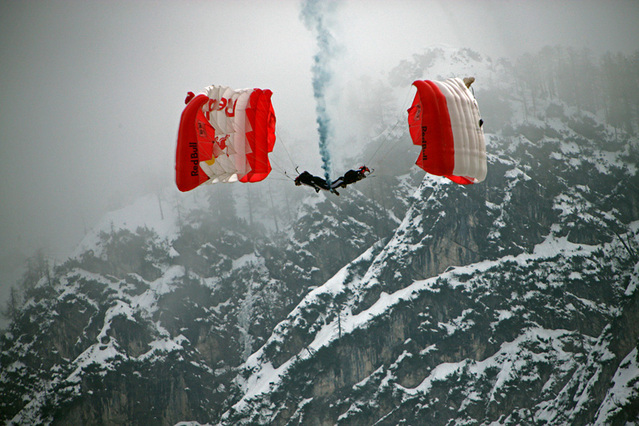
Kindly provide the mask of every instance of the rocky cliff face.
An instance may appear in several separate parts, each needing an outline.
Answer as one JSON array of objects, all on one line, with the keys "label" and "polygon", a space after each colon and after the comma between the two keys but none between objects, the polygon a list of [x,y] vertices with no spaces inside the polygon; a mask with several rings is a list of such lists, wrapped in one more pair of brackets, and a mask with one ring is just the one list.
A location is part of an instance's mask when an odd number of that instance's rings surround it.
[{"label": "rocky cliff face", "polygon": [[[244,385],[248,395],[228,413],[228,420],[285,423],[290,421],[355,424],[447,424],[452,421],[515,424],[589,424],[629,420],[637,416],[637,319],[638,224],[633,212],[638,192],[628,189],[637,183],[636,165],[637,143],[614,144],[614,133],[600,125],[590,128],[594,133],[580,133],[583,122],[594,124],[592,116],[571,116],[572,127],[559,120],[536,125],[540,134],[552,134],[532,142],[515,127],[516,138],[491,134],[490,177],[484,187],[463,187],[427,177],[413,196],[413,203],[392,237],[350,264],[323,286],[309,295],[275,330],[268,343],[245,364],[252,373]],[[250,390],[268,384],[275,390],[254,396]],[[618,388],[613,376],[622,376],[626,387]]]},{"label": "rocky cliff face", "polygon": [[[174,424],[181,421],[221,424],[621,424],[639,417],[639,291],[639,141],[631,124],[626,130],[609,126],[597,111],[575,106],[560,96],[561,81],[539,93],[534,83],[513,85],[515,71],[467,52],[432,51],[405,67],[434,74],[438,65],[479,68],[478,82],[493,82],[477,93],[486,120],[490,172],[485,182],[467,188],[399,166],[390,174],[381,167],[375,176],[345,190],[339,198],[303,193],[305,198],[285,198],[269,204],[233,187],[186,196],[168,191],[160,196],[165,208],[158,212],[156,195],[109,216],[64,265],[34,269],[26,278],[25,300],[0,343],[0,420],[17,424]],[[390,133],[385,143],[397,146],[396,157],[409,158],[407,134],[404,130]],[[506,118],[491,127],[491,116]]]}]

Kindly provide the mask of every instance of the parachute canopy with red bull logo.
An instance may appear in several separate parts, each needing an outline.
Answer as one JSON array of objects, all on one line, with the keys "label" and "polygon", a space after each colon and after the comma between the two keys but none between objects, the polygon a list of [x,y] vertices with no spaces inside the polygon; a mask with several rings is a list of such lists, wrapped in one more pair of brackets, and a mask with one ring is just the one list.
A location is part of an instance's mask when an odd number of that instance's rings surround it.
[{"label": "parachute canopy with red bull logo", "polygon": [[487,171],[486,152],[482,122],[476,99],[461,78],[451,78],[443,81],[418,80],[412,84],[418,89],[412,105],[408,112],[408,121],[410,134],[414,144],[422,146],[416,164],[427,172],[435,175],[444,176],[457,183],[464,184],[478,183],[485,179]]},{"label": "parachute canopy with red bull logo", "polygon": [[176,156],[176,185],[181,192],[189,191],[204,183],[233,182],[255,182],[263,180],[272,171],[268,156],[274,147],[276,118],[271,102],[271,90],[253,89],[234,90],[224,86],[208,86],[203,93],[196,96],[191,93],[186,100],[187,105],[182,114],[178,132]]}]

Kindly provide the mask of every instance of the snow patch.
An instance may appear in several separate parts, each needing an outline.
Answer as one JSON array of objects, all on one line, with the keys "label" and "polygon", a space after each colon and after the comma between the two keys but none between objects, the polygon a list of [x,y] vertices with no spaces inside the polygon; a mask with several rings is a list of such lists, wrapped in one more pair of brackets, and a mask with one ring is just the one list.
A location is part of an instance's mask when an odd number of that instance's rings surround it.
[{"label": "snow patch", "polygon": [[620,411],[628,404],[639,396],[639,354],[636,346],[624,359],[620,364],[612,380],[612,384],[598,410],[594,424],[608,424],[611,417]]}]

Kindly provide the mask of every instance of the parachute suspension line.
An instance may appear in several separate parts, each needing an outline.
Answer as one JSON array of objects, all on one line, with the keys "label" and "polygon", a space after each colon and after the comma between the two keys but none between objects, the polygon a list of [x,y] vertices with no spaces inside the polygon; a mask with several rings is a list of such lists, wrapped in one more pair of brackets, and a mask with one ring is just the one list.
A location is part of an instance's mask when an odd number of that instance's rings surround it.
[{"label": "parachute suspension line", "polygon": [[[382,147],[386,146],[386,149],[383,154],[387,154],[393,147],[392,143],[387,139],[381,142],[373,153],[368,159],[365,164],[372,163]],[[373,139],[377,139],[386,133],[390,133],[394,131],[398,127],[402,124],[402,120],[405,121],[405,117],[401,117],[403,118],[397,120],[395,124],[392,128],[388,128]]]},{"label": "parachute suspension line", "polygon": [[[287,169],[278,162],[275,156],[271,156],[270,161],[274,171],[281,175],[286,179],[291,180],[295,179],[289,175]],[[282,146],[290,162],[293,169],[296,169],[297,167],[286,145],[277,132],[276,133],[277,140],[279,146]]]},{"label": "parachute suspension line", "polygon": [[289,181],[293,179],[291,178],[287,175],[283,173],[282,176],[284,177],[280,177],[276,175],[274,175],[271,177],[269,177],[269,181],[289,182]]},{"label": "parachute suspension line", "polygon": [[270,158],[270,162],[272,169],[272,170],[276,171],[280,173],[284,173],[285,171],[283,167],[272,157]]},{"label": "parachute suspension line", "polygon": [[[381,132],[377,136],[373,137],[373,141],[374,140],[378,139],[387,134],[394,132],[401,124],[406,122],[407,116],[407,107],[410,103],[410,96],[413,90],[409,88],[406,92],[404,99],[402,103],[401,112],[397,116],[395,123],[391,128],[387,127]],[[372,163],[375,158],[383,146],[387,146],[387,150],[383,153],[386,155],[393,148],[393,144],[392,144],[386,139],[381,142],[373,153],[367,161],[366,164]]]},{"label": "parachute suspension line", "polygon": [[276,136],[279,143],[284,149],[287,155],[292,167],[295,168],[297,167],[297,164],[294,162],[292,157],[284,141],[276,131]]},{"label": "parachute suspension line", "polygon": [[278,163],[272,156],[270,160],[272,167],[273,171],[274,171],[288,179],[293,180],[295,179],[290,176],[289,176],[286,169],[279,164]]}]

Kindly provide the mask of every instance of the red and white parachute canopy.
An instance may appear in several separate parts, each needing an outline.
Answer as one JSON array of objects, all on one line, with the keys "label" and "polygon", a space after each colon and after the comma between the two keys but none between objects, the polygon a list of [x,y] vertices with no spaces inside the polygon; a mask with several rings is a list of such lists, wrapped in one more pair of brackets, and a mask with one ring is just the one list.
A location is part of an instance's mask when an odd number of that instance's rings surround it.
[{"label": "red and white parachute canopy", "polygon": [[485,142],[478,105],[473,95],[460,78],[452,78],[442,81],[417,80],[412,84],[418,89],[412,105],[408,112],[408,125],[413,143],[422,147],[421,152],[416,164],[427,172],[435,175],[444,176],[459,184],[469,184],[481,182],[485,179],[487,170]]},{"label": "red and white parachute canopy", "polygon": [[272,171],[267,153],[272,152],[275,141],[275,128],[276,120],[271,101],[272,92],[268,90],[254,89],[235,90],[222,86],[208,86],[203,93],[195,96],[191,93],[186,99],[187,105],[182,114],[178,132],[176,156],[176,183],[179,191],[189,191],[204,183],[233,182],[255,182],[263,180]]}]

